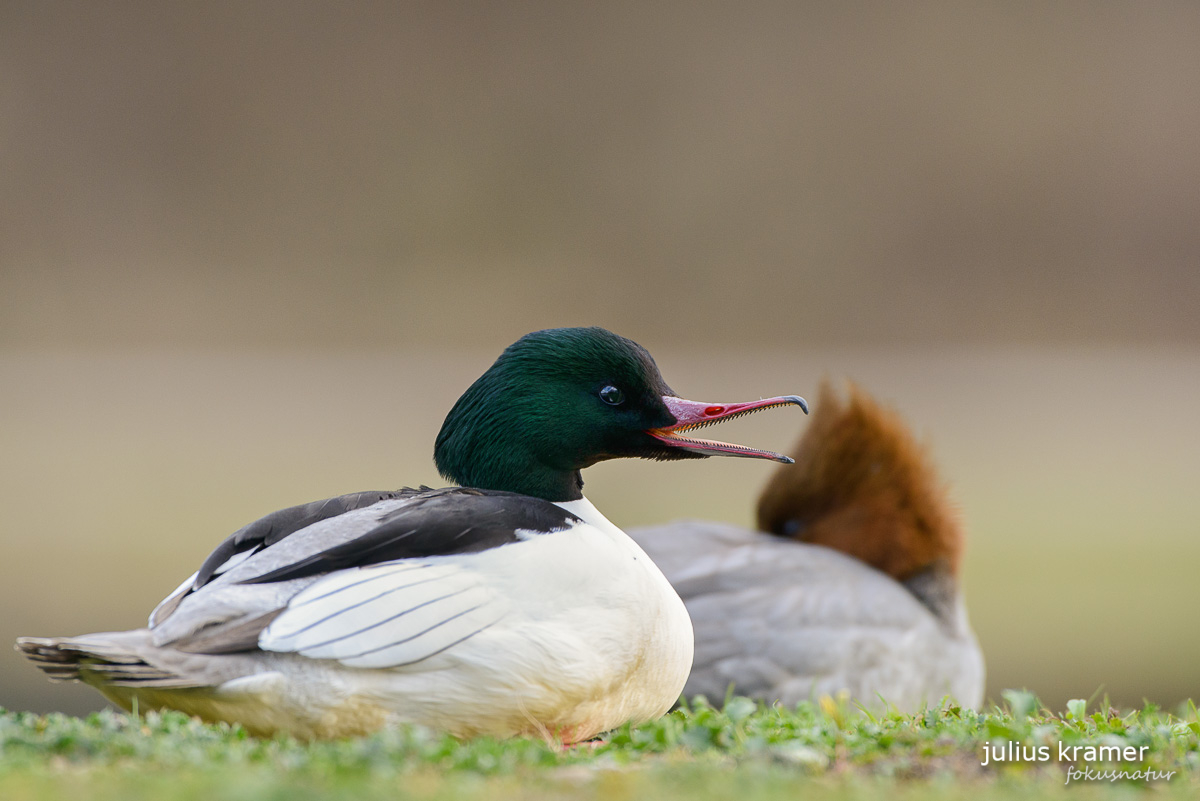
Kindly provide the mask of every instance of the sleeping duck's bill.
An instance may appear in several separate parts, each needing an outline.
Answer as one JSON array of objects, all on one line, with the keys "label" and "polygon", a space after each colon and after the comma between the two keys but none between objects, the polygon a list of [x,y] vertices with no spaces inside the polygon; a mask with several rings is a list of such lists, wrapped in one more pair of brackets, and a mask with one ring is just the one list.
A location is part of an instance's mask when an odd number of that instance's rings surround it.
[{"label": "sleeping duck's bill", "polygon": [[733,456],[766,459],[786,464],[794,462],[790,457],[770,451],[734,444],[683,436],[688,432],[710,425],[766,409],[788,405],[798,405],[808,414],[807,402],[799,396],[789,395],[742,403],[704,403],[671,396],[663,396],[663,401],[677,421],[672,425],[645,432],[663,443],[672,447],[710,456]]}]

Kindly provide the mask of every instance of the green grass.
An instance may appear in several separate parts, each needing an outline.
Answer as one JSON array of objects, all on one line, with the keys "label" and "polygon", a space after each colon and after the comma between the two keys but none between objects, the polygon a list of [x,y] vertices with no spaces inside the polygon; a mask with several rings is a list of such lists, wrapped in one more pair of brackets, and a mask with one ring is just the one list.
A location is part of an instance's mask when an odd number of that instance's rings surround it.
[{"label": "green grass", "polygon": [[[1074,796],[1116,798],[1143,792],[1146,781],[1093,781],[1064,786],[1067,765],[1056,762],[1058,743],[1148,746],[1143,762],[1092,767],[1175,772],[1169,780],[1154,782],[1155,790],[1191,796],[1200,788],[1200,718],[1190,702],[1171,714],[1152,707],[1125,712],[1077,701],[1058,714],[1040,706],[1031,693],[1007,692],[1005,707],[978,714],[949,704],[915,715],[867,715],[831,698],[789,710],[733,698],[719,711],[700,700],[653,723],[616,730],[595,743],[564,750],[537,739],[460,741],[416,727],[397,728],[359,739],[304,744],[290,738],[256,739],[237,727],[207,725],[177,713],[128,716],[105,710],[85,718],[0,711],[0,798],[17,801],[65,798],[128,799],[312,799],[333,796],[360,799],[517,799],[736,798],[742,801],[870,796],[1015,798],[1071,792]],[[980,766],[983,743],[1009,741],[1029,746],[1050,745],[1050,761]]]}]

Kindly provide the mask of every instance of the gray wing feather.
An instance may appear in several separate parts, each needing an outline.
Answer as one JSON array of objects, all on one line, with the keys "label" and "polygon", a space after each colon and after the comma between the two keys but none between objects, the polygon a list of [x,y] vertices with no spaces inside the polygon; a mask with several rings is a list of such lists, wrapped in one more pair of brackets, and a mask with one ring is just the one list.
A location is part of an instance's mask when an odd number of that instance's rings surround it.
[{"label": "gray wing feather", "polygon": [[208,583],[178,600],[164,601],[175,606],[170,615],[159,615],[151,631],[154,645],[194,653],[219,654],[257,649],[339,661],[348,666],[378,668],[418,663],[491,626],[507,612],[507,606],[472,573],[437,557],[416,558],[281,581],[254,583],[254,579],[300,562],[340,544],[351,542],[376,529],[380,519],[394,515],[414,500],[407,498],[390,499],[315,523],[254,554],[239,553],[214,571]]},{"label": "gray wing feather", "polygon": [[155,647],[169,646],[199,652],[207,641],[227,653],[238,643],[252,644],[257,635],[254,626],[260,631],[302,590],[320,578],[316,576],[264,584],[241,583],[305,559],[332,546],[353,540],[374,529],[380,516],[393,512],[411,502],[407,497],[387,500],[320,521],[293,533],[270,547],[247,556],[238,553],[230,558],[231,566],[222,566],[208,583],[187,595],[178,590],[160,605],[160,609],[171,606],[169,615],[157,610],[152,617],[151,634]]}]

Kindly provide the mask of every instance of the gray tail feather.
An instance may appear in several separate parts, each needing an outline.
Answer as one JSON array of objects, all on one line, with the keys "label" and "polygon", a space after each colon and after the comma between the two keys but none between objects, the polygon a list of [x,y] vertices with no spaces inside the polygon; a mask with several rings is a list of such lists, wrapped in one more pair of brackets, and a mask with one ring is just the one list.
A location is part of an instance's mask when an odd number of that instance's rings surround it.
[{"label": "gray tail feather", "polygon": [[42,638],[24,637],[17,640],[16,649],[27,657],[53,681],[84,681],[88,683],[134,687],[176,688],[197,686],[194,682],[150,664],[137,654],[115,644],[85,637],[73,638]]}]

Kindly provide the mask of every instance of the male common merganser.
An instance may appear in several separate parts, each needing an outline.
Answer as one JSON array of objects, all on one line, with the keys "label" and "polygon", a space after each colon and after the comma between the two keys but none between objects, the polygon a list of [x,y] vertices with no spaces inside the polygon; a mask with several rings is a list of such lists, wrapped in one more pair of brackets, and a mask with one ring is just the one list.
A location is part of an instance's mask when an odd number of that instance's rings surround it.
[{"label": "male common merganser", "polygon": [[973,709],[983,701],[984,664],[958,586],[962,531],[928,460],[901,421],[852,385],[845,404],[824,384],[810,424],[794,451],[796,465],[777,472],[762,494],[758,508],[758,532],[714,522],[686,521],[628,531],[664,572],[686,603],[696,634],[694,665],[684,693],[724,699],[731,683],[736,693],[787,705],[844,690],[867,707],[880,708],[880,700],[909,713],[949,695]]},{"label": "male common merganser", "polygon": [[247,525],[220,544],[199,569],[153,610],[148,628],[67,638],[21,638],[17,646],[54,680],[82,680],[125,709],[175,708],[211,721],[237,722],[256,735],[286,732],[304,738],[361,734],[398,720],[420,723],[462,736],[537,734],[570,743],[621,725],[660,717],[677,700],[691,665],[693,642],[689,617],[677,594],[646,554],[583,496],[580,470],[604,459],[632,456],[662,460],[728,455],[791,461],[778,453],[684,436],[696,427],[772,407],[806,403],[793,395],[731,405],[683,401],[667,386],[647,350],[599,327],[535,331],[509,347],[454,405],[437,437],[434,458],[440,472],[460,487],[354,493],[281,510]]}]

